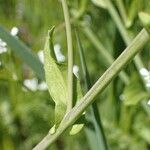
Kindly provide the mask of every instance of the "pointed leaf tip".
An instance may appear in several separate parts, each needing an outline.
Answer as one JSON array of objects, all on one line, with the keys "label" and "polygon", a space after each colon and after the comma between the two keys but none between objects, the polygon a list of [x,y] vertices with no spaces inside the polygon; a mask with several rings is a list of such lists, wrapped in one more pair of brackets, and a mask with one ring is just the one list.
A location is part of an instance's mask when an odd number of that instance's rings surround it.
[{"label": "pointed leaf tip", "polygon": [[55,26],[54,26],[49,30],[48,31],[48,36],[51,37],[52,37],[55,29]]}]

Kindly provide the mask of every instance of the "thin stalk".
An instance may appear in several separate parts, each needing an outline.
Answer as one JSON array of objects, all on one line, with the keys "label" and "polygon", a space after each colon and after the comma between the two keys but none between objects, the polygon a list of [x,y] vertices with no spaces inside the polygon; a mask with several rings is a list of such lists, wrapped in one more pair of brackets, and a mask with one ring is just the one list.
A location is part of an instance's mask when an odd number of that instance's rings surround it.
[{"label": "thin stalk", "polygon": [[77,120],[89,105],[93,102],[94,102],[96,96],[102,92],[109,84],[119,73],[123,68],[123,67],[127,65],[130,61],[140,50],[148,41],[149,39],[149,35],[148,33],[144,28],[136,37],[133,41],[123,52],[114,62],[105,72],[92,87],[86,94],[76,105],[71,111],[66,114],[62,122],[62,123],[57,130],[55,134],[51,135],[49,132],[48,135],[32,150],[43,150],[45,149],[55,141],[58,139],[61,134]]},{"label": "thin stalk", "polygon": [[80,3],[80,7],[77,13],[78,14],[76,14],[74,19],[78,19],[83,16],[84,13],[87,7],[88,0],[82,0]]},{"label": "thin stalk", "polygon": [[[84,27],[82,28],[84,32],[88,39],[92,42],[96,49],[100,52],[101,56],[102,57],[106,60],[105,61],[107,67],[113,63],[114,59],[106,49],[100,41],[89,27]],[[128,84],[129,83],[129,79],[127,75],[123,70],[119,75],[122,80],[125,84]]]},{"label": "thin stalk", "polygon": [[[129,45],[132,40],[131,36],[130,38],[127,31],[123,24],[119,15],[117,12],[117,11],[110,0],[105,0],[106,4],[107,2],[107,7],[109,12],[117,27],[120,32],[121,35],[123,39],[127,46]],[[138,69],[140,69],[144,66],[142,61],[139,55],[137,55],[134,60],[135,64]]]},{"label": "thin stalk", "polygon": [[[83,16],[86,9],[87,8],[88,0],[84,0],[80,2],[82,3],[81,4],[79,10],[77,10],[78,13],[72,18],[70,20],[71,24],[75,23],[77,21]],[[62,30],[63,30],[63,29],[65,26],[65,22],[62,22],[61,24],[56,27],[55,33],[57,33]]]},{"label": "thin stalk", "polygon": [[116,0],[116,3],[119,11],[122,19],[126,27],[130,27],[131,23],[131,22],[128,17],[125,7],[124,8],[123,0]]},{"label": "thin stalk", "polygon": [[85,34],[90,40],[101,54],[106,60],[106,65],[110,65],[114,60],[112,56],[110,55],[108,51],[103,45],[100,41],[95,35],[92,30],[88,27],[83,27],[82,30],[83,30]]},{"label": "thin stalk", "polygon": [[117,11],[110,0],[105,0],[105,1],[107,5],[107,9],[115,23],[118,29],[119,30],[122,37],[126,44],[127,46],[131,41],[131,40],[128,36],[128,34],[125,28],[119,15]]},{"label": "thin stalk", "polygon": [[69,12],[66,0],[61,0],[64,14],[66,29],[67,40],[68,56],[68,97],[67,112],[70,111],[73,105],[73,49],[72,40],[71,25],[69,16]]},{"label": "thin stalk", "polygon": [[[131,36],[130,38],[128,34],[128,33],[121,20],[120,17],[117,12],[115,8],[110,0],[105,0],[106,4],[107,2],[107,7],[110,14],[112,18],[116,24],[117,27],[120,32],[120,33],[126,44],[128,46],[132,40]],[[137,55],[134,59],[134,61],[135,65],[138,70],[139,71],[142,67],[143,69],[144,65],[140,57],[140,55]],[[143,78],[143,75],[142,77],[140,73],[140,75],[144,85],[147,92],[149,92],[149,90],[145,84],[145,82]],[[143,102],[142,104],[142,105],[145,110],[146,105],[145,107]]]},{"label": "thin stalk", "polygon": [[[90,118],[90,122],[91,122],[94,128],[94,131],[92,132],[90,127],[86,126],[85,130],[89,140],[91,144],[91,149],[93,149],[94,150],[95,146],[97,150],[99,149],[103,150],[107,150],[108,149],[106,140],[102,125],[98,108],[96,102],[93,102],[92,106],[87,110],[86,117],[87,119]],[[77,31],[76,32],[76,37],[78,45],[79,51],[80,60],[81,64],[81,69],[83,74],[83,78],[86,88],[86,92],[92,87],[91,82],[89,74],[86,63],[85,59],[82,45]],[[92,134],[93,132],[93,136],[91,138],[91,134],[89,134],[89,129]],[[97,144],[93,146],[94,141]],[[93,138],[94,136],[94,140]]]}]

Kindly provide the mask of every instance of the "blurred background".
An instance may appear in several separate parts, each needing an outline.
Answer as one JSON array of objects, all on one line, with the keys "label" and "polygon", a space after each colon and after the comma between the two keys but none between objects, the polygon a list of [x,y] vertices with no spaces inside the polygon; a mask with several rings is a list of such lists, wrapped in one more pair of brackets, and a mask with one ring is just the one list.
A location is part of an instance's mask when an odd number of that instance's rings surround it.
[{"label": "blurred background", "polygon": [[[2,34],[2,28],[11,34],[13,38],[23,42],[29,48],[31,53],[35,55],[43,64],[43,49],[48,30],[55,25],[54,44],[54,48],[61,56],[61,61],[67,60],[67,56],[66,39],[63,12],[60,0],[0,0],[0,150],[28,150],[33,148],[48,132],[54,123],[54,103],[49,95],[45,81],[36,74],[25,59],[18,55],[14,48],[7,42]],[[122,24],[122,29],[119,29],[118,24],[112,14],[111,9],[111,5],[107,5],[106,0],[67,0],[69,8],[72,25],[72,30],[74,53],[74,64],[80,66],[79,54],[74,31],[76,27],[79,34],[84,51],[84,53],[92,84],[95,82],[126,47],[145,25],[143,19],[143,13],[149,17],[150,22],[150,0],[112,0],[111,2],[119,17]],[[150,60],[150,41],[144,48],[140,54],[140,61],[132,61],[124,70],[128,80],[123,80],[118,76],[113,81],[97,99],[97,104],[108,147],[112,150],[150,150]],[[65,133],[48,149],[55,150],[98,150],[91,141],[93,140],[87,135],[84,129],[76,135],[72,136]],[[84,92],[83,77],[79,70],[81,78],[81,83]],[[127,33],[124,37],[121,32],[123,29]],[[18,52],[22,50],[18,48]]]}]

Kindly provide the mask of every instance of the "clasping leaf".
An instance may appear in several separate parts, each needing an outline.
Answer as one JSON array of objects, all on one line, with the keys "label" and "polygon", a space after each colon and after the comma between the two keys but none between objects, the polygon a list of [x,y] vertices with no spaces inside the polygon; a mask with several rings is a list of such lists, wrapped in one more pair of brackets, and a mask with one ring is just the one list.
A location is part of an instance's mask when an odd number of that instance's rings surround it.
[{"label": "clasping leaf", "polygon": [[48,88],[50,95],[55,103],[55,118],[56,128],[60,122],[65,114],[66,110],[67,96],[67,86],[64,78],[63,75],[62,71],[59,68],[59,64],[58,66],[54,51],[52,39],[54,28],[54,27],[49,31],[48,35],[49,34],[46,40],[45,48],[44,49],[44,65],[46,81],[47,82]]},{"label": "clasping leaf", "polygon": [[[67,68],[65,63],[58,63],[56,58],[53,46],[53,38],[54,26],[48,33],[48,38],[47,36],[44,50],[44,65],[46,81],[48,86],[48,90],[50,94],[50,95],[55,103],[55,123],[51,130],[50,131],[51,134],[55,132],[62,120],[65,115],[67,108],[67,102],[68,98],[67,89],[67,80],[66,82],[67,76]],[[74,105],[76,104],[77,100],[79,100],[82,98],[82,94],[80,84],[78,79],[74,76],[74,80],[73,84],[74,88],[74,93],[73,97]],[[81,130],[81,129],[83,126],[83,124],[79,124],[81,123],[74,125],[72,129],[71,130],[70,134],[74,134]]]}]

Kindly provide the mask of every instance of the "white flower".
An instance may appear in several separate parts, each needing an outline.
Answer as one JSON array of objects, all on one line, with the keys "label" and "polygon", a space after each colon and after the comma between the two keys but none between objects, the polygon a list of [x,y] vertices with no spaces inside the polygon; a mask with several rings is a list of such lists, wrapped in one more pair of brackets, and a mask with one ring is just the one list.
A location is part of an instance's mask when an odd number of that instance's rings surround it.
[{"label": "white flower", "polygon": [[[4,42],[1,38],[0,41],[0,54],[7,52],[7,47],[5,46],[7,46],[6,42]],[[14,27],[12,28],[10,33],[12,34],[10,35],[16,36],[18,34],[19,30],[17,27]]]},{"label": "white flower", "polygon": [[47,90],[48,88],[46,82],[42,81],[44,82],[41,82],[38,86],[38,90],[43,91]]},{"label": "white flower", "polygon": [[65,57],[62,53],[61,50],[61,46],[59,44],[55,44],[54,46],[54,50],[56,57],[57,61],[60,62],[64,62],[66,58]]},{"label": "white flower", "polygon": [[4,42],[1,38],[0,40],[0,46],[4,46],[3,47],[7,46],[6,42]]},{"label": "white flower", "polygon": [[[61,46],[59,44],[55,44],[54,47],[54,52],[56,56],[57,61],[60,62],[64,62],[65,61],[65,57],[62,53],[61,50]],[[40,50],[37,54],[41,62],[44,63],[44,54],[43,50]]]},{"label": "white flower", "polygon": [[37,54],[41,62],[44,63],[44,54],[43,50],[40,50]]},{"label": "white flower", "polygon": [[18,34],[19,30],[17,27],[13,27],[11,30],[11,32],[10,32],[12,36],[16,36]]},{"label": "white flower", "polygon": [[54,47],[55,52],[56,51],[60,51],[61,49],[61,48],[60,44],[55,44]]},{"label": "white flower", "polygon": [[36,90],[44,91],[48,89],[46,82],[44,82],[44,81],[39,84],[38,83],[38,79],[36,78],[32,78],[34,79],[26,79],[24,80],[24,84],[26,87],[32,91],[38,91]]},{"label": "white flower", "polygon": [[147,104],[150,105],[150,100],[148,100]]},{"label": "white flower", "polygon": [[122,93],[119,97],[121,101],[124,101],[125,99],[124,93],[123,95]]},{"label": "white flower", "polygon": [[145,77],[145,76],[149,76],[149,73],[147,69],[145,68],[141,68],[140,70],[140,74]]},{"label": "white flower", "polygon": [[6,42],[4,42],[1,38],[0,41],[0,54],[7,52],[7,50],[6,46],[7,46]]},{"label": "white flower", "polygon": [[145,76],[144,79],[146,82],[150,81],[150,74],[149,76]]},{"label": "white flower", "polygon": [[36,91],[38,88],[38,80],[35,78],[31,79],[25,79],[23,84],[29,89],[33,91]]},{"label": "white flower", "polygon": [[76,77],[79,78],[79,67],[76,65],[74,65],[73,68],[73,72]]},{"label": "white flower", "polygon": [[145,82],[146,87],[149,88],[150,88],[150,72],[145,68],[141,68],[140,71],[141,76],[142,75]]},{"label": "white flower", "polygon": [[150,81],[146,83],[146,87],[150,88]]},{"label": "white flower", "polygon": [[0,54],[7,52],[7,48],[5,47],[1,47],[0,45]]}]

